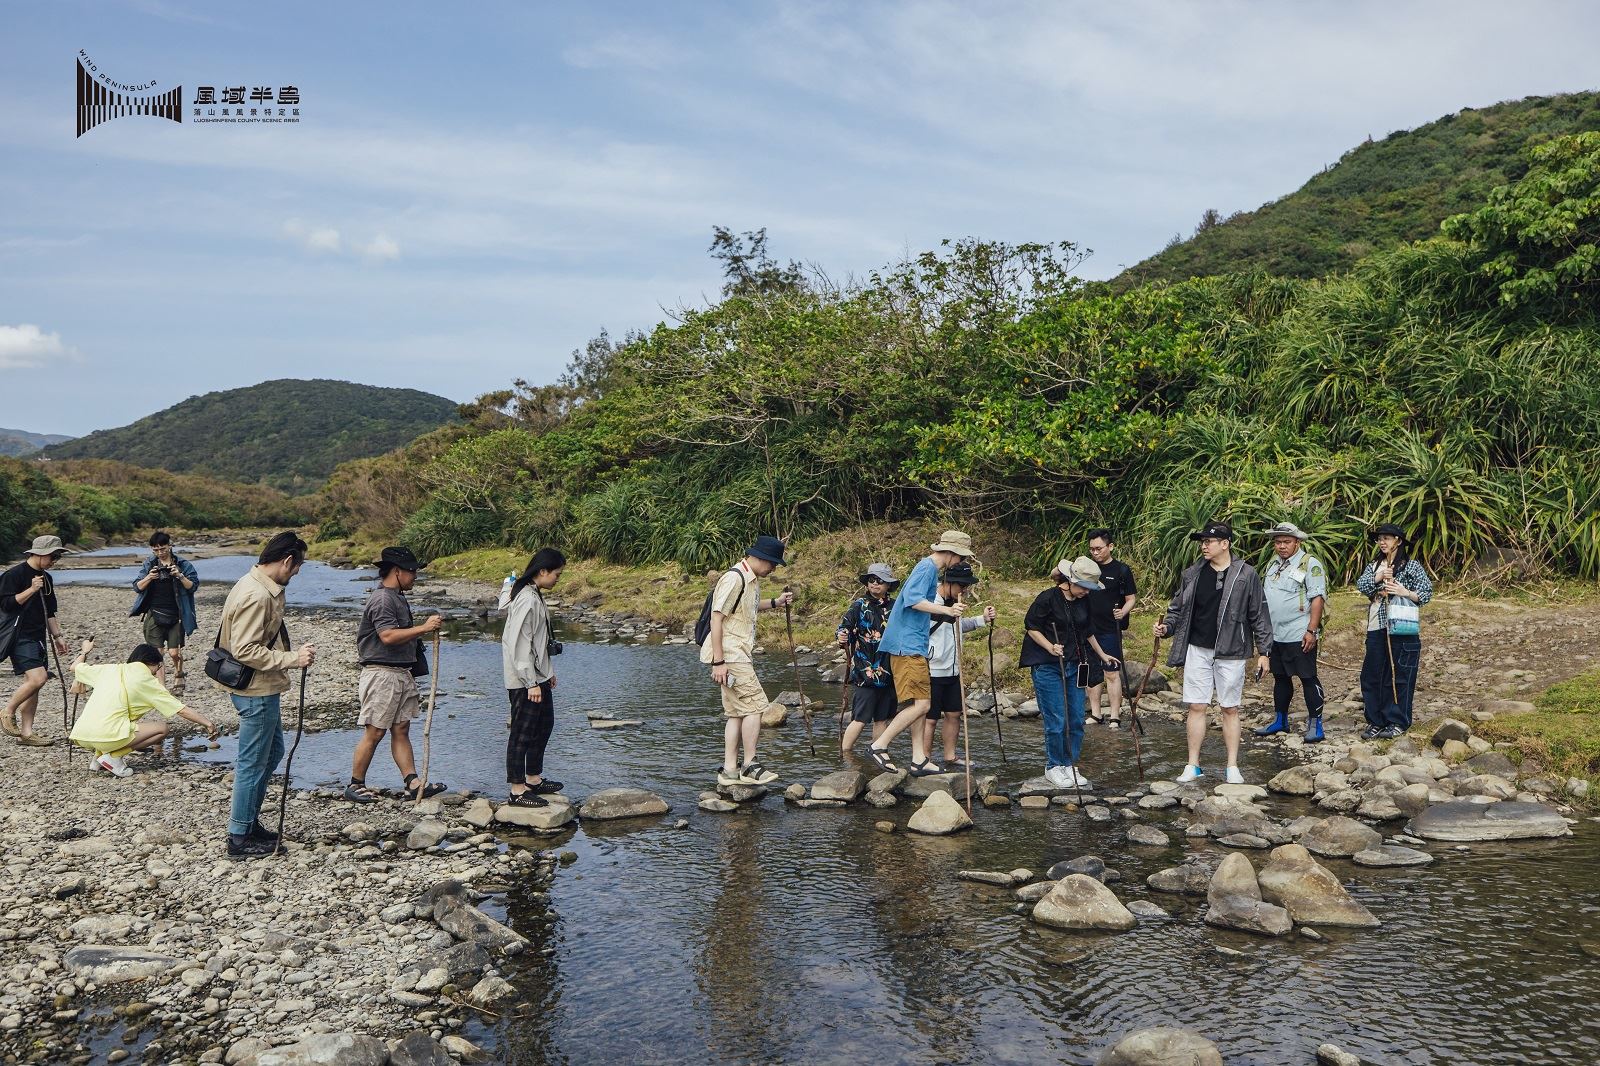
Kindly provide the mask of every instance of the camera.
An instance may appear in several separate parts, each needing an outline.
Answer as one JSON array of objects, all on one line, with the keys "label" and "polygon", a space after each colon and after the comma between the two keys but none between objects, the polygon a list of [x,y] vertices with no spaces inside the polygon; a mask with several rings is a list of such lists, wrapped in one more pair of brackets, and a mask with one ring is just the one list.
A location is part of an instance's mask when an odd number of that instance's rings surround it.
[{"label": "camera", "polygon": [[563,643],[550,636],[547,640],[547,653],[551,656],[560,655],[564,649]]}]

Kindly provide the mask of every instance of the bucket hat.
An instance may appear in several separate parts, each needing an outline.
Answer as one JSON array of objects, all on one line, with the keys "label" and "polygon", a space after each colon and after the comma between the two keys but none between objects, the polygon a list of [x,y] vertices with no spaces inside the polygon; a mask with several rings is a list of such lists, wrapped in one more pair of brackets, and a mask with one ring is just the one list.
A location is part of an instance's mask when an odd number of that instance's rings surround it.
[{"label": "bucket hat", "polygon": [[1102,590],[1104,586],[1100,579],[1101,571],[1100,566],[1087,556],[1080,556],[1074,560],[1061,559],[1058,563],[1055,571],[1078,587],[1094,591]]},{"label": "bucket hat", "polygon": [[869,565],[859,577],[860,583],[864,584],[873,579],[881,581],[887,585],[893,586],[900,583],[899,579],[895,578],[891,567],[885,562],[876,562]]},{"label": "bucket hat", "polygon": [[1268,537],[1289,536],[1301,541],[1309,539],[1309,535],[1292,522],[1285,521],[1277,524],[1265,532]]},{"label": "bucket hat", "polygon": [[970,565],[965,563],[956,563],[944,569],[941,578],[941,582],[963,586],[969,586],[977,584],[979,580]]},{"label": "bucket hat", "polygon": [[426,563],[419,562],[413,552],[408,548],[402,546],[384,547],[377,564],[381,567],[394,567],[412,572],[416,572],[426,567]]},{"label": "bucket hat", "polygon": [[786,545],[784,541],[776,537],[765,535],[757,537],[755,541],[747,550],[745,554],[771,563],[775,566],[785,566],[784,553]]},{"label": "bucket hat", "polygon": [[1407,535],[1402,527],[1393,523],[1384,523],[1369,531],[1368,536],[1369,541],[1375,541],[1380,535],[1392,535],[1399,538],[1403,546],[1409,549],[1412,545],[1412,541]]},{"label": "bucket hat", "polygon": [[25,554],[40,556],[46,556],[70,554],[58,536],[50,535],[44,535],[35,539]]},{"label": "bucket hat", "polygon": [[966,533],[955,530],[946,530],[930,548],[934,551],[946,551],[954,553],[964,558],[973,556],[971,537]]}]

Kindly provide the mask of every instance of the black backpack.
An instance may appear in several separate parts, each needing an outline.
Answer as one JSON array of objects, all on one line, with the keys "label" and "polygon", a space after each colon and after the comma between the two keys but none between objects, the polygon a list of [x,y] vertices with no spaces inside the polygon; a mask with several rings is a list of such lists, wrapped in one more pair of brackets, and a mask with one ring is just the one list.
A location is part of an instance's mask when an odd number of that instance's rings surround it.
[{"label": "black backpack", "polygon": [[[712,590],[707,594],[700,613],[693,630],[693,639],[696,645],[703,645],[710,633],[713,600],[716,590],[714,585]],[[733,606],[735,611],[741,601],[745,582],[741,581],[741,585]],[[737,573],[737,568],[732,568],[726,573]],[[720,576],[717,583],[720,584]]]}]

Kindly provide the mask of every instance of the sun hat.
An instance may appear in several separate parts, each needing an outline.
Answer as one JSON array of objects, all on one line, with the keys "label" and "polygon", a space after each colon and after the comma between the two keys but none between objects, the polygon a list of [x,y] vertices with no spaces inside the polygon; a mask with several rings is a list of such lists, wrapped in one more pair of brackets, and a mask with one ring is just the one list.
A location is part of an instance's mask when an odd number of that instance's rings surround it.
[{"label": "sun hat", "polygon": [[979,580],[970,565],[965,563],[957,563],[945,568],[940,578],[941,582],[963,586],[969,586],[977,584]]},{"label": "sun hat", "polygon": [[784,553],[786,545],[783,540],[773,536],[763,535],[757,537],[754,543],[747,550],[745,554],[771,563],[775,566],[785,566]]},{"label": "sun hat", "polygon": [[1189,538],[1194,541],[1199,541],[1207,539],[1222,539],[1230,542],[1235,538],[1230,525],[1225,522],[1214,520],[1209,522],[1199,530],[1190,533]]},{"label": "sun hat", "polygon": [[1369,541],[1375,541],[1380,535],[1392,535],[1399,538],[1403,546],[1410,548],[1412,543],[1402,527],[1393,523],[1384,523],[1369,531],[1368,536]]},{"label": "sun hat", "polygon": [[895,585],[900,583],[899,579],[895,578],[889,564],[882,562],[876,562],[869,565],[859,577],[860,583],[865,584],[870,580],[878,580],[888,585]]},{"label": "sun hat", "polygon": [[964,558],[973,556],[971,537],[966,533],[955,530],[946,530],[930,548],[934,551],[946,551],[954,553]]},{"label": "sun hat", "polygon": [[413,552],[408,548],[401,546],[384,548],[377,563],[381,568],[393,567],[412,572],[416,572],[428,565],[418,561]]},{"label": "sun hat", "polygon": [[1309,538],[1309,534],[1302,530],[1295,523],[1285,521],[1277,524],[1265,532],[1268,537],[1291,536],[1298,540],[1303,541]]},{"label": "sun hat", "polygon": [[1080,556],[1074,560],[1061,559],[1056,566],[1055,572],[1078,587],[1094,591],[1102,590],[1104,586],[1100,580],[1101,572],[1100,566],[1087,556]]},{"label": "sun hat", "polygon": [[66,554],[70,554],[58,536],[50,535],[45,535],[36,538],[26,553],[30,555],[47,556]]}]

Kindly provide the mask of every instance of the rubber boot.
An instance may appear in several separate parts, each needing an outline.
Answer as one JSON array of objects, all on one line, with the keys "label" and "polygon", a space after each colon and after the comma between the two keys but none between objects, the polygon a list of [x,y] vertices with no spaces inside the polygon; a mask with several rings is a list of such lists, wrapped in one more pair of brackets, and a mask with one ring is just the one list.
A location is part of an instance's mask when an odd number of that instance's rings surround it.
[{"label": "rubber boot", "polygon": [[1265,726],[1253,730],[1253,735],[1259,737],[1271,736],[1286,731],[1288,723],[1288,715],[1286,710],[1276,712],[1273,722]]},{"label": "rubber boot", "polygon": [[1321,715],[1313,715],[1308,717],[1307,725],[1304,737],[1306,743],[1316,743],[1324,740],[1323,722]]}]

